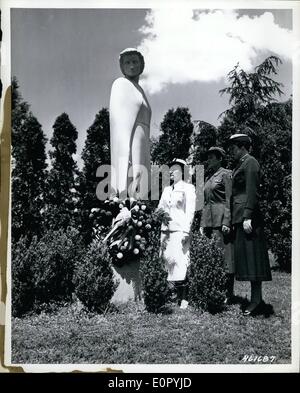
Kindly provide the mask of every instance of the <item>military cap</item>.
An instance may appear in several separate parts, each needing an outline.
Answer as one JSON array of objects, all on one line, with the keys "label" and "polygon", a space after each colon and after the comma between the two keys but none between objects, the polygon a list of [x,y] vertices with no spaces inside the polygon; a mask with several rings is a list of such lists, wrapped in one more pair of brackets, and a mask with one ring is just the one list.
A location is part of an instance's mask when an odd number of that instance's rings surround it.
[{"label": "military cap", "polygon": [[224,157],[226,153],[225,153],[224,149],[223,149],[219,147],[213,146],[209,148],[207,152],[207,156],[210,153],[218,152],[222,157]]}]

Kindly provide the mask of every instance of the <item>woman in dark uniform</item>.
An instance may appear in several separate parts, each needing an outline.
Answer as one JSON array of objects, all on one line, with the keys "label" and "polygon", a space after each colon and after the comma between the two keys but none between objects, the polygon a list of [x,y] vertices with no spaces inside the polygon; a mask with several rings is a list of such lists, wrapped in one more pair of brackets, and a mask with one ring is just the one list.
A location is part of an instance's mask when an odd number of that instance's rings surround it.
[{"label": "woman in dark uniform", "polygon": [[234,228],[234,255],[237,281],[251,281],[251,302],[244,312],[244,315],[254,315],[263,303],[262,298],[262,281],[268,281],[272,280],[268,254],[263,232],[262,224],[262,218],[259,205],[260,166],[256,159],[249,154],[251,139],[245,134],[235,134],[230,137],[229,141],[230,151],[233,157],[236,162],[236,166],[232,173],[232,187],[231,212],[232,224]]},{"label": "woman in dark uniform", "polygon": [[214,233],[217,238],[217,243],[224,253],[224,268],[227,274],[227,283],[225,304],[230,304],[234,297],[234,270],[233,247],[230,237],[231,232],[230,227],[231,223],[230,210],[231,182],[231,171],[222,167],[222,161],[225,155],[225,151],[221,148],[217,147],[211,147],[208,151],[207,155],[208,169],[209,175],[205,178],[204,193],[204,206],[202,211],[200,233],[210,237]]}]

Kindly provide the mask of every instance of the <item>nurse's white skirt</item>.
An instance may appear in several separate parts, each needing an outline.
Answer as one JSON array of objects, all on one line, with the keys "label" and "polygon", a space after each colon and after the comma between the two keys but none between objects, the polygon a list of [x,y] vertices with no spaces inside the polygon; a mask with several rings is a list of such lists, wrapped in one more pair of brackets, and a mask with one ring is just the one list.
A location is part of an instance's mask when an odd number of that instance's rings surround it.
[{"label": "nurse's white skirt", "polygon": [[[161,231],[161,248],[160,253],[164,261],[166,270],[168,273],[167,281],[180,281],[185,280],[190,260],[189,250],[190,244],[189,240],[183,243],[183,239],[185,238],[185,233],[181,231]],[[165,249],[163,246],[165,241]]]}]

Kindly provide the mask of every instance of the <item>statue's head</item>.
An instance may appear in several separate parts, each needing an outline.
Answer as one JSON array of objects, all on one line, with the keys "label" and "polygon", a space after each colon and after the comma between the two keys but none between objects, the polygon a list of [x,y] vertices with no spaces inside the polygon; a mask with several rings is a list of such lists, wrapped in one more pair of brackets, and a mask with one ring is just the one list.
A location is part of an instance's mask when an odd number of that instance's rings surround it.
[{"label": "statue's head", "polygon": [[[133,48],[126,48],[120,53],[119,57],[120,67],[122,72],[125,76],[130,78],[138,76],[143,72],[145,64],[143,55],[137,49]],[[136,67],[133,66],[136,64]]]}]

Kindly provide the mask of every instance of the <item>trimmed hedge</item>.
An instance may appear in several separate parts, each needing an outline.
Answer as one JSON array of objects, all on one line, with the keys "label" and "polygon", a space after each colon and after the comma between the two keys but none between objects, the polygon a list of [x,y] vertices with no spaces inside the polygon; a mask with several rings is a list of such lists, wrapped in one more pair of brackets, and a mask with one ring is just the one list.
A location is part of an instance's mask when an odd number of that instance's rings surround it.
[{"label": "trimmed hedge", "polygon": [[78,231],[72,228],[70,228],[65,231],[61,229],[57,231],[48,231],[37,244],[37,248],[31,251],[35,254],[34,269],[35,291],[36,302],[41,303],[45,303],[53,301],[71,301],[74,288],[72,280],[76,259],[79,258],[82,251]]},{"label": "trimmed hedge", "polygon": [[12,276],[13,280],[12,291],[12,311],[14,316],[20,316],[32,309],[38,312],[49,308],[49,304],[55,302],[68,302],[72,300],[72,294],[74,290],[73,277],[73,273],[76,260],[80,258],[82,251],[81,239],[77,230],[70,228],[65,231],[61,229],[56,231],[50,230],[38,241],[35,236],[29,245],[24,237],[13,245],[12,266]]},{"label": "trimmed hedge", "polygon": [[188,272],[189,282],[189,302],[196,308],[213,313],[221,311],[223,309],[226,292],[226,274],[223,265],[223,252],[216,244],[216,240],[215,235],[210,239],[205,236],[201,236],[199,232],[194,232],[192,238],[190,252],[190,264]]},{"label": "trimmed hedge", "polygon": [[86,254],[81,259],[77,261],[76,267],[74,273],[74,277],[75,293],[80,301],[91,311],[102,313],[106,310],[117,286],[113,279],[112,259],[107,246],[100,240],[95,240],[89,246]]},{"label": "trimmed hedge", "polygon": [[144,300],[145,306],[147,311],[155,313],[159,313],[170,299],[171,293],[167,279],[167,275],[162,258],[160,256],[160,249],[161,245],[160,240],[160,230],[162,221],[168,220],[165,214],[162,210],[153,213],[152,220],[153,218],[152,229],[149,235],[149,241],[141,259],[141,270],[143,290]]}]

